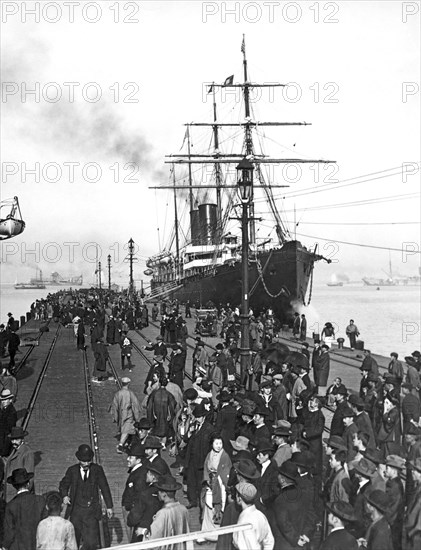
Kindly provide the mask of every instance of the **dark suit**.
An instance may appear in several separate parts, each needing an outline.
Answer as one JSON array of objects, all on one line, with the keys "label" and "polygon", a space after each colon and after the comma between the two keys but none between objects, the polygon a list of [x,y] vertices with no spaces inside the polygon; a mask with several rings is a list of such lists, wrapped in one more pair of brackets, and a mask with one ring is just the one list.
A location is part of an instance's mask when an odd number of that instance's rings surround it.
[{"label": "dark suit", "polygon": [[215,428],[205,420],[198,431],[197,429],[189,439],[186,451],[185,464],[187,475],[187,494],[190,504],[197,505],[200,495],[203,477],[204,461],[209,451],[210,443],[210,438]]},{"label": "dark suit", "polygon": [[124,491],[122,497],[122,505],[127,511],[131,510],[134,504],[137,495],[141,493],[145,489],[146,485],[146,477],[147,467],[143,464],[134,470],[131,470],[127,479]]},{"label": "dark suit", "polygon": [[237,411],[230,403],[220,409],[217,415],[215,429],[216,427],[216,431],[220,433],[222,438],[225,450],[231,455],[232,449],[230,441],[235,439],[235,431],[237,419]]},{"label": "dark suit", "polygon": [[335,435],[342,437],[345,427],[343,423],[343,411],[348,407],[348,403],[346,401],[342,401],[337,403],[337,407],[332,418],[331,422],[330,435],[331,437]]},{"label": "dark suit", "polygon": [[359,547],[356,539],[345,529],[340,529],[332,532],[328,536],[322,544],[318,550],[358,550]]},{"label": "dark suit", "polygon": [[161,509],[162,505],[158,498],[158,493],[156,487],[152,484],[147,484],[140,493],[136,493],[133,506],[128,515],[127,520],[128,526],[134,528],[133,534],[131,542],[143,541],[143,536],[136,536],[135,529],[139,527],[149,529],[155,514]]},{"label": "dark suit", "polygon": [[[280,490],[278,482],[278,468],[276,463],[272,460],[271,460],[269,465],[261,476],[256,482],[256,486],[260,494],[260,500],[266,509],[268,518],[271,514],[271,511],[274,501],[279,494]],[[261,472],[263,470],[259,468]]]},{"label": "dark suit", "polygon": [[101,518],[102,513],[99,495],[100,490],[104,499],[107,509],[113,508],[112,496],[110,490],[103,468],[96,464],[92,463],[89,469],[90,471],[88,479],[84,481],[81,476],[80,465],[76,464],[70,467],[61,481],[59,486],[59,490],[62,497],[70,496],[70,504],[66,511],[66,518],[69,518],[74,525],[76,538],[78,545],[82,537],[84,544],[84,550],[96,550],[98,541],[98,522]]},{"label": "dark suit", "polygon": [[367,539],[367,550],[394,550],[392,540],[391,531],[388,523],[385,517],[381,517],[383,518],[370,526],[367,532],[366,541]]},{"label": "dark suit", "polygon": [[11,431],[12,427],[16,426],[17,420],[17,414],[16,410],[13,405],[14,404],[10,404],[4,409],[0,409],[0,456],[9,456],[11,449],[11,441],[8,437]]},{"label": "dark suit", "polygon": [[376,442],[372,424],[369,416],[367,412],[363,411],[359,413],[354,417],[355,426],[356,424],[358,431],[364,432],[368,434],[370,438],[367,445],[367,449],[376,449]]},{"label": "dark suit", "polygon": [[276,499],[273,506],[274,516],[269,520],[275,541],[274,548],[278,550],[295,550],[299,548],[297,544],[300,536],[303,534],[303,523],[304,517],[301,512],[304,504],[302,492],[294,485],[282,488],[280,494]]},{"label": "dark suit", "polygon": [[3,546],[9,550],[36,550],[36,533],[38,524],[45,516],[45,501],[43,497],[25,491],[16,495],[6,506],[4,524],[4,535]]}]

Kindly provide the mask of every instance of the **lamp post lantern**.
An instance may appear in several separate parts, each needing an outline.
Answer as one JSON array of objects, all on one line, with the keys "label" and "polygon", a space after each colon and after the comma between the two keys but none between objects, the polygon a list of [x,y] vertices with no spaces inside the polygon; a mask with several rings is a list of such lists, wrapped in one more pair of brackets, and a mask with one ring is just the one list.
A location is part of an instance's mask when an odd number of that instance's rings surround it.
[{"label": "lamp post lantern", "polygon": [[241,325],[240,359],[241,381],[244,384],[250,360],[249,316],[249,223],[249,208],[252,197],[253,189],[253,173],[254,167],[250,160],[244,157],[237,166],[237,184],[242,206],[241,229],[242,227],[242,290],[241,313],[240,317]]}]

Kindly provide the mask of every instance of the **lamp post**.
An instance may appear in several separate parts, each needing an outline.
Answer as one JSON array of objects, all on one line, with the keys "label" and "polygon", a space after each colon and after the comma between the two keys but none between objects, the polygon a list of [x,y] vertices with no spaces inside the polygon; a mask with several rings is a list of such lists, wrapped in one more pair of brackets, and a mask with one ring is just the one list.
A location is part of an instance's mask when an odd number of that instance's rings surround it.
[{"label": "lamp post", "polygon": [[241,382],[244,383],[250,359],[249,320],[249,261],[249,235],[248,231],[249,223],[249,207],[252,196],[253,186],[253,174],[254,166],[245,156],[237,166],[237,182],[239,194],[242,204],[242,215],[241,219],[242,237],[242,290],[241,313],[240,317],[241,321],[240,363],[241,375]]}]

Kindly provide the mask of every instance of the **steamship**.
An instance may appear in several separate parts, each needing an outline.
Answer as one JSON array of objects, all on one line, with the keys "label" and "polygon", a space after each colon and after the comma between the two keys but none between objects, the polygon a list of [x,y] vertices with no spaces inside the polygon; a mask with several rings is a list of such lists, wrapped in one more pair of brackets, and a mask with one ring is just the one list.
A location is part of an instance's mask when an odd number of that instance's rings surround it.
[{"label": "steamship", "polygon": [[[307,122],[271,122],[257,121],[251,108],[250,93],[255,88],[284,86],[281,84],[259,84],[249,81],[245,44],[243,37],[242,47],[243,82],[234,84],[234,76],[228,77],[223,84],[212,83],[207,92],[213,98],[210,122],[187,123],[181,154],[168,155],[166,162],[171,165],[169,186],[160,185],[157,189],[167,189],[174,197],[174,225],[166,247],[147,260],[145,274],[152,277],[148,301],[177,300],[181,303],[188,301],[200,308],[228,304],[232,307],[240,306],[242,295],[242,238],[236,234],[241,227],[241,200],[238,195],[239,186],[236,179],[243,158],[253,167],[250,175],[252,184],[246,236],[248,244],[249,304],[254,313],[270,309],[280,321],[287,322],[297,307],[308,304],[311,298],[314,263],[320,260],[331,261],[317,253],[317,244],[312,251],[291,235],[277,208],[280,199],[274,193],[278,187],[288,187],[279,184],[280,178],[273,181],[267,175],[267,166],[282,167],[286,163],[329,163],[335,161],[292,158],[275,158],[268,156],[255,146],[261,139],[265,127],[284,126],[306,126]],[[232,88],[241,96],[244,113],[232,121],[220,121],[217,112],[217,96],[227,88]],[[191,133],[200,130],[209,133],[206,143],[211,143],[211,148],[205,153],[192,152],[193,144],[203,142],[201,137],[193,139]],[[258,218],[257,205],[262,206],[273,216],[269,235],[261,237],[263,231],[268,231],[269,219]],[[188,228],[183,231],[179,213],[181,205],[188,214]],[[203,169],[205,165],[211,165],[212,177],[209,182]],[[201,173],[201,181],[195,179],[197,172]],[[232,137],[226,135],[227,130],[233,132]]]}]

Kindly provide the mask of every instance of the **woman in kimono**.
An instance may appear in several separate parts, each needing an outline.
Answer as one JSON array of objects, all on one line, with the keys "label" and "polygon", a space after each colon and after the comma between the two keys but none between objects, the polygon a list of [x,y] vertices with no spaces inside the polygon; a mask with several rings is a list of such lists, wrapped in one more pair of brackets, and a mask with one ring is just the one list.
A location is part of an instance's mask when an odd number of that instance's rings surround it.
[{"label": "woman in kimono", "polygon": [[[203,512],[202,531],[210,531],[218,527],[221,521],[227,497],[227,485],[232,464],[228,454],[223,448],[223,442],[220,434],[215,433],[211,439],[211,443],[212,447],[205,460],[204,465],[204,475],[203,479],[204,487],[202,491],[202,500]],[[214,542],[218,541],[218,536],[212,537],[208,535],[206,539],[198,539],[199,544],[206,540]]]}]

